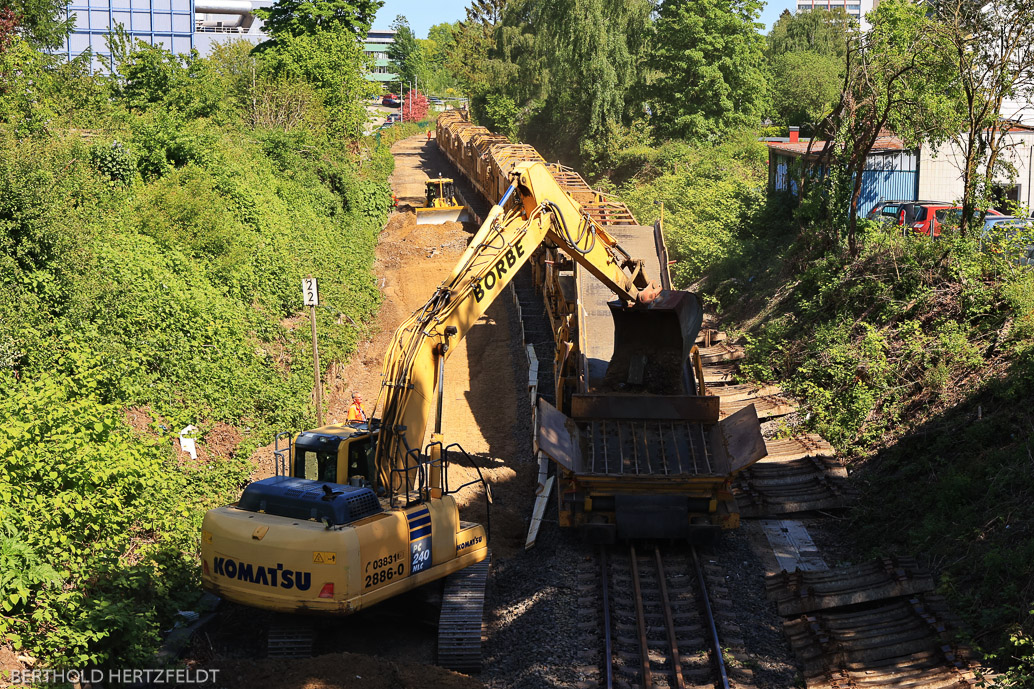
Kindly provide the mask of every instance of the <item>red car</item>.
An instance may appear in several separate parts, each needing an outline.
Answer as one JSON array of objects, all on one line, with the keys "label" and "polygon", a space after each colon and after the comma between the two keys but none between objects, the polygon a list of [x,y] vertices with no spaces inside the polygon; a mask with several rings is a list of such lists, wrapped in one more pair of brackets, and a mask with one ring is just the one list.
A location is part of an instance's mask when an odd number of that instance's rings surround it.
[{"label": "red car", "polygon": [[[946,222],[957,226],[963,210],[961,206],[936,204],[923,204],[916,211],[913,221],[909,225],[910,229],[915,233],[927,236],[932,236],[937,239],[941,234],[941,227]],[[985,213],[989,216],[998,216],[1003,214],[993,209],[988,209]]]}]

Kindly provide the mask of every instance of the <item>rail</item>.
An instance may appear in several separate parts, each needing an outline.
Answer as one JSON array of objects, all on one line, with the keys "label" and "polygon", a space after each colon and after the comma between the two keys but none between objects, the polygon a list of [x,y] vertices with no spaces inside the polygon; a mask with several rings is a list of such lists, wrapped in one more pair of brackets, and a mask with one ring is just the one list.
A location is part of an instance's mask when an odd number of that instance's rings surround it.
[{"label": "rail", "polygon": [[[660,546],[631,542],[623,555],[614,547],[601,547],[599,551],[600,587],[602,594],[602,633],[603,659],[599,686],[611,689],[619,685],[652,689],[659,686],[686,689],[687,683],[694,686],[700,685],[704,674],[711,678],[706,682],[720,689],[729,689],[729,680],[704,575],[695,549],[673,549],[664,557]],[[622,620],[635,620],[634,634],[632,626]],[[631,659],[638,659],[633,668]],[[694,630],[706,630],[706,635]]]}]

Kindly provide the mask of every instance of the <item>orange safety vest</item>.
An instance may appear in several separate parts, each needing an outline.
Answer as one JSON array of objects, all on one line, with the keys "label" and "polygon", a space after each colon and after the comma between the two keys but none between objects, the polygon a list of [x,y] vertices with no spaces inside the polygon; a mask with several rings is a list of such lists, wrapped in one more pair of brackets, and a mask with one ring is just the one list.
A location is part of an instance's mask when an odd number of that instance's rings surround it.
[{"label": "orange safety vest", "polygon": [[349,406],[347,417],[347,422],[351,423],[354,422],[366,423],[367,419],[366,415],[360,404],[353,402],[353,404]]}]

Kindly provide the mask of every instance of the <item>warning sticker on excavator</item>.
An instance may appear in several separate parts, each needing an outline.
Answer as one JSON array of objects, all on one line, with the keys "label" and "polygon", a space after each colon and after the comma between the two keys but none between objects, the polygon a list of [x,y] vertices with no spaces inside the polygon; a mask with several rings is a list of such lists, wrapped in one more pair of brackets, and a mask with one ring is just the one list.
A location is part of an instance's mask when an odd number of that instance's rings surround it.
[{"label": "warning sticker on excavator", "polygon": [[336,564],[336,552],[317,551],[313,551],[313,563],[318,564]]}]

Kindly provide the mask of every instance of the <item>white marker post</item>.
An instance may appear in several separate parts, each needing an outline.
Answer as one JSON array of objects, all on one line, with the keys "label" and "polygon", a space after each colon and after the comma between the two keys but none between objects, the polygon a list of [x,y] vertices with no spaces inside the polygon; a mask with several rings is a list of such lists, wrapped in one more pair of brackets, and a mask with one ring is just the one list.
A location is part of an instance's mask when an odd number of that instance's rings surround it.
[{"label": "white marker post", "polygon": [[303,279],[302,283],[303,291],[303,305],[310,307],[310,317],[314,367],[314,390],[318,424],[319,428],[323,426],[322,399],[322,390],[317,339],[316,316],[316,308],[319,304],[318,284],[317,279],[310,276]]}]

